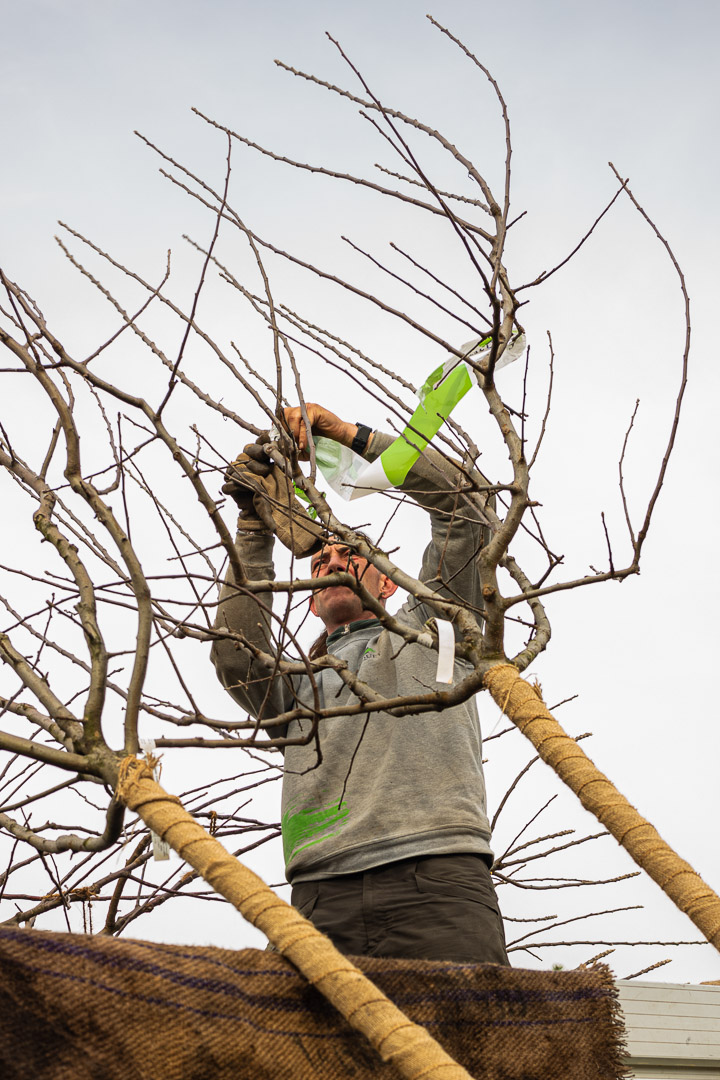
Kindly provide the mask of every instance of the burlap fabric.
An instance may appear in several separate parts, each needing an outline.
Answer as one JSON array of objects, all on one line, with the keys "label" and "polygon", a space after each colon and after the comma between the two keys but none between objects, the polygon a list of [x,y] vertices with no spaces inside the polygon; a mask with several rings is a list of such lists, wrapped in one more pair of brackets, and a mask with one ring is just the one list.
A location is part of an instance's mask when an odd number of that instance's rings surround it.
[{"label": "burlap fabric", "polygon": [[[0,927],[0,1075],[5,1080],[333,1080],[344,1078],[395,1080],[394,1067],[384,1064],[366,1041],[279,955],[256,950],[241,951],[175,946]],[[536,972],[492,966],[362,958],[357,965],[415,1021],[426,1026],[452,1056],[479,1080],[613,1080],[624,1075],[621,1056],[622,1030],[609,971],[602,966],[590,971]]]}]

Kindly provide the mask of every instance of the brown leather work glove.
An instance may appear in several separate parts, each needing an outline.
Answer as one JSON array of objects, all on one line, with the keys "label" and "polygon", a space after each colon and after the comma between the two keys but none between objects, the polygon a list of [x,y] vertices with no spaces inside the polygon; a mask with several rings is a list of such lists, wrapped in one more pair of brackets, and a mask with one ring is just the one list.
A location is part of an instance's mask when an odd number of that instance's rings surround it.
[{"label": "brown leather work glove", "polygon": [[271,461],[265,453],[261,442],[247,444],[243,451],[227,469],[222,491],[234,499],[240,510],[238,528],[245,530],[267,529],[275,533],[284,545],[297,557],[306,557],[320,550],[326,533],[320,524],[312,520],[295,496],[293,485],[282,469]]},{"label": "brown leather work glove", "polygon": [[272,520],[260,501],[260,512],[255,508],[254,497],[258,490],[258,482],[268,476],[272,470],[273,464],[264,452],[262,442],[269,438],[261,435],[258,442],[247,444],[242,452],[228,467],[225,473],[225,482],[222,486],[221,491],[234,500],[240,512],[239,528],[254,529],[267,528],[274,530]]}]

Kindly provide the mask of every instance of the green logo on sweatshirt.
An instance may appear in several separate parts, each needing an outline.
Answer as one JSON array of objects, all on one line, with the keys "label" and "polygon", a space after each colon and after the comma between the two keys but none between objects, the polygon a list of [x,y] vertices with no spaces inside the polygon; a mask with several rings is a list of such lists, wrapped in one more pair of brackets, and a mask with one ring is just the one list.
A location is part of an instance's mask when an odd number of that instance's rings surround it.
[{"label": "green logo on sweatshirt", "polygon": [[327,806],[312,807],[294,812],[289,809],[283,816],[281,821],[284,856],[286,864],[297,854],[308,847],[328,839],[338,834],[343,827],[349,812],[346,802],[334,803]]}]

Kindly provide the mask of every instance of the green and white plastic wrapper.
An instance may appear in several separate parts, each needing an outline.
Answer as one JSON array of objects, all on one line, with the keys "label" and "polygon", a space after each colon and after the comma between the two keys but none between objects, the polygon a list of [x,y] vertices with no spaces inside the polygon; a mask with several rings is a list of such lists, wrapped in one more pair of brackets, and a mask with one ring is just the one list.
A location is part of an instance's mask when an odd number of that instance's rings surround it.
[{"label": "green and white plastic wrapper", "polygon": [[[419,404],[401,435],[373,462],[368,462],[347,447],[323,437],[315,437],[316,459],[318,466],[330,487],[345,500],[351,501],[374,492],[400,486],[415,462],[473,384],[470,372],[464,360],[451,356],[428,376],[418,393]],[[509,341],[494,370],[500,370],[524,354],[526,345],[524,334],[516,334]],[[491,339],[477,338],[460,347],[464,357],[478,360],[491,351]]]}]

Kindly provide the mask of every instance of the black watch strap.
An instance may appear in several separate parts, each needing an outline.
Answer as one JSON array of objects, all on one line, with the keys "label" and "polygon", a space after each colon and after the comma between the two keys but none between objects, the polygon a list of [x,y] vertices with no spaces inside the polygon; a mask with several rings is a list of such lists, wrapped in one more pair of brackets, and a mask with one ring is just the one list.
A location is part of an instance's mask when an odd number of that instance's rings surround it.
[{"label": "black watch strap", "polygon": [[351,450],[358,455],[362,455],[366,449],[373,430],[369,426],[356,422],[358,430],[351,444]]}]

